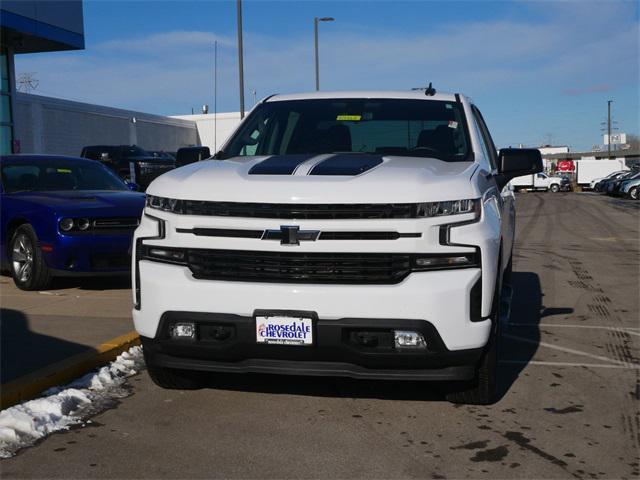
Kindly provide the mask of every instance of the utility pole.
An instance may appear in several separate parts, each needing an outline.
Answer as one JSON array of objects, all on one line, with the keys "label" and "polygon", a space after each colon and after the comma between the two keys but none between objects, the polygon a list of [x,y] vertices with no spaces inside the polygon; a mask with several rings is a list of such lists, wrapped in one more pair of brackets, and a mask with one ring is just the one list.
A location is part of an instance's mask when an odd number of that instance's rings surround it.
[{"label": "utility pole", "polygon": [[214,154],[217,153],[217,39],[214,43]]},{"label": "utility pole", "polygon": [[614,100],[609,100],[607,101],[608,107],[608,118],[607,122],[608,140],[608,157],[611,158],[611,108],[611,104]]},{"label": "utility pole", "polygon": [[314,42],[315,64],[315,77],[316,91],[319,91],[319,59],[318,36],[318,17],[314,17]]},{"label": "utility pole", "polygon": [[242,9],[241,0],[237,0],[237,21],[238,43],[239,74],[240,103],[240,118],[243,119],[245,110],[244,103],[244,84],[243,61],[243,47],[242,24]]}]

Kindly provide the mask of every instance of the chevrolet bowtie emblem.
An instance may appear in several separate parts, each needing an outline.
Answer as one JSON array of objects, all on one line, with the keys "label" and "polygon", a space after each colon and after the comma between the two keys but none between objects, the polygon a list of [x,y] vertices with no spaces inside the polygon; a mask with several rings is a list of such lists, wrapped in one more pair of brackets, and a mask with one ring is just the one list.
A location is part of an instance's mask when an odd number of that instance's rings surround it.
[{"label": "chevrolet bowtie emblem", "polygon": [[262,238],[264,240],[280,240],[281,245],[299,245],[301,241],[316,241],[321,231],[305,230],[300,230],[298,226],[281,226],[279,230],[266,230]]}]

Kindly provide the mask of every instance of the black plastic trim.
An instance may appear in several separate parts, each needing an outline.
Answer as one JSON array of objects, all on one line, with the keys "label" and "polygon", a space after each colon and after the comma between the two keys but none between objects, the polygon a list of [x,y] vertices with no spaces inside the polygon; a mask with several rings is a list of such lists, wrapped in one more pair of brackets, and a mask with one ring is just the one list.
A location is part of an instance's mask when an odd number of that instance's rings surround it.
[{"label": "black plastic trim", "polygon": [[[349,318],[326,320],[319,318],[316,313],[282,310],[256,310],[253,316],[245,316],[217,313],[189,312],[167,312],[162,315],[155,339],[141,337],[147,362],[152,365],[174,368],[242,373],[253,372],[305,375],[344,376],[356,378],[423,380],[457,380],[473,378],[482,348],[457,351],[448,351],[434,325],[425,320]],[[305,316],[312,319],[314,326],[314,343],[313,347],[257,344],[255,340],[255,315],[272,315]],[[408,350],[385,346],[366,346],[352,343],[350,332],[392,331],[409,330],[421,332],[427,340],[427,350]],[[175,340],[170,338],[169,332],[173,324],[186,321],[195,322],[197,334],[196,340]],[[216,327],[226,328],[230,334],[220,341],[209,334]]]},{"label": "black plastic trim", "polygon": [[135,253],[136,257],[135,266],[135,298],[134,307],[137,311],[141,309],[141,294],[139,261],[141,260],[141,252],[144,239],[145,240],[153,240],[164,239],[166,235],[166,228],[165,221],[162,219],[149,214],[145,212],[143,215],[154,220],[158,223],[158,236],[141,237],[136,240],[136,249]]}]

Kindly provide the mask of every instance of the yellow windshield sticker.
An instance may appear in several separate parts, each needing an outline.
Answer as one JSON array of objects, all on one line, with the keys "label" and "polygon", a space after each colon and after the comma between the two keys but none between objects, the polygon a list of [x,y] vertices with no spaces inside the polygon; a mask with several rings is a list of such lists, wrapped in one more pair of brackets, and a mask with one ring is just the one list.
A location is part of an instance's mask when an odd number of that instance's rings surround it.
[{"label": "yellow windshield sticker", "polygon": [[361,115],[349,115],[343,114],[345,115],[338,115],[336,119],[338,121],[360,121],[362,117]]},{"label": "yellow windshield sticker", "polygon": [[57,168],[57,173],[72,173],[72,171],[71,169],[61,168]]}]

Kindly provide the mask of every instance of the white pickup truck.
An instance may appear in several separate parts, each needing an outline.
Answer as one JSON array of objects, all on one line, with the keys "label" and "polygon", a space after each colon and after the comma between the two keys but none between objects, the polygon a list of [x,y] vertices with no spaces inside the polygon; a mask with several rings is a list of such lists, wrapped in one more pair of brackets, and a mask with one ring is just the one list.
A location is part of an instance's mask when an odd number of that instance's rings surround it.
[{"label": "white pickup truck", "polygon": [[513,193],[505,187],[510,178],[542,170],[539,150],[507,149],[497,152],[479,109],[460,94],[437,94],[427,91],[400,92],[334,92],[271,96],[257,105],[212,160],[194,163],[163,175],[149,186],[146,208],[134,239],[133,270],[134,324],[141,337],[149,374],[155,383],[166,388],[198,388],[202,371],[342,376],[369,379],[451,381],[447,396],[453,402],[485,404],[495,401],[498,338],[508,311],[515,214]]},{"label": "white pickup truck", "polygon": [[566,190],[570,188],[570,182],[566,178],[558,176],[549,176],[542,172],[534,174],[531,174],[514,178],[509,182],[514,191],[525,190],[537,190],[548,191],[556,193],[562,190]]}]

